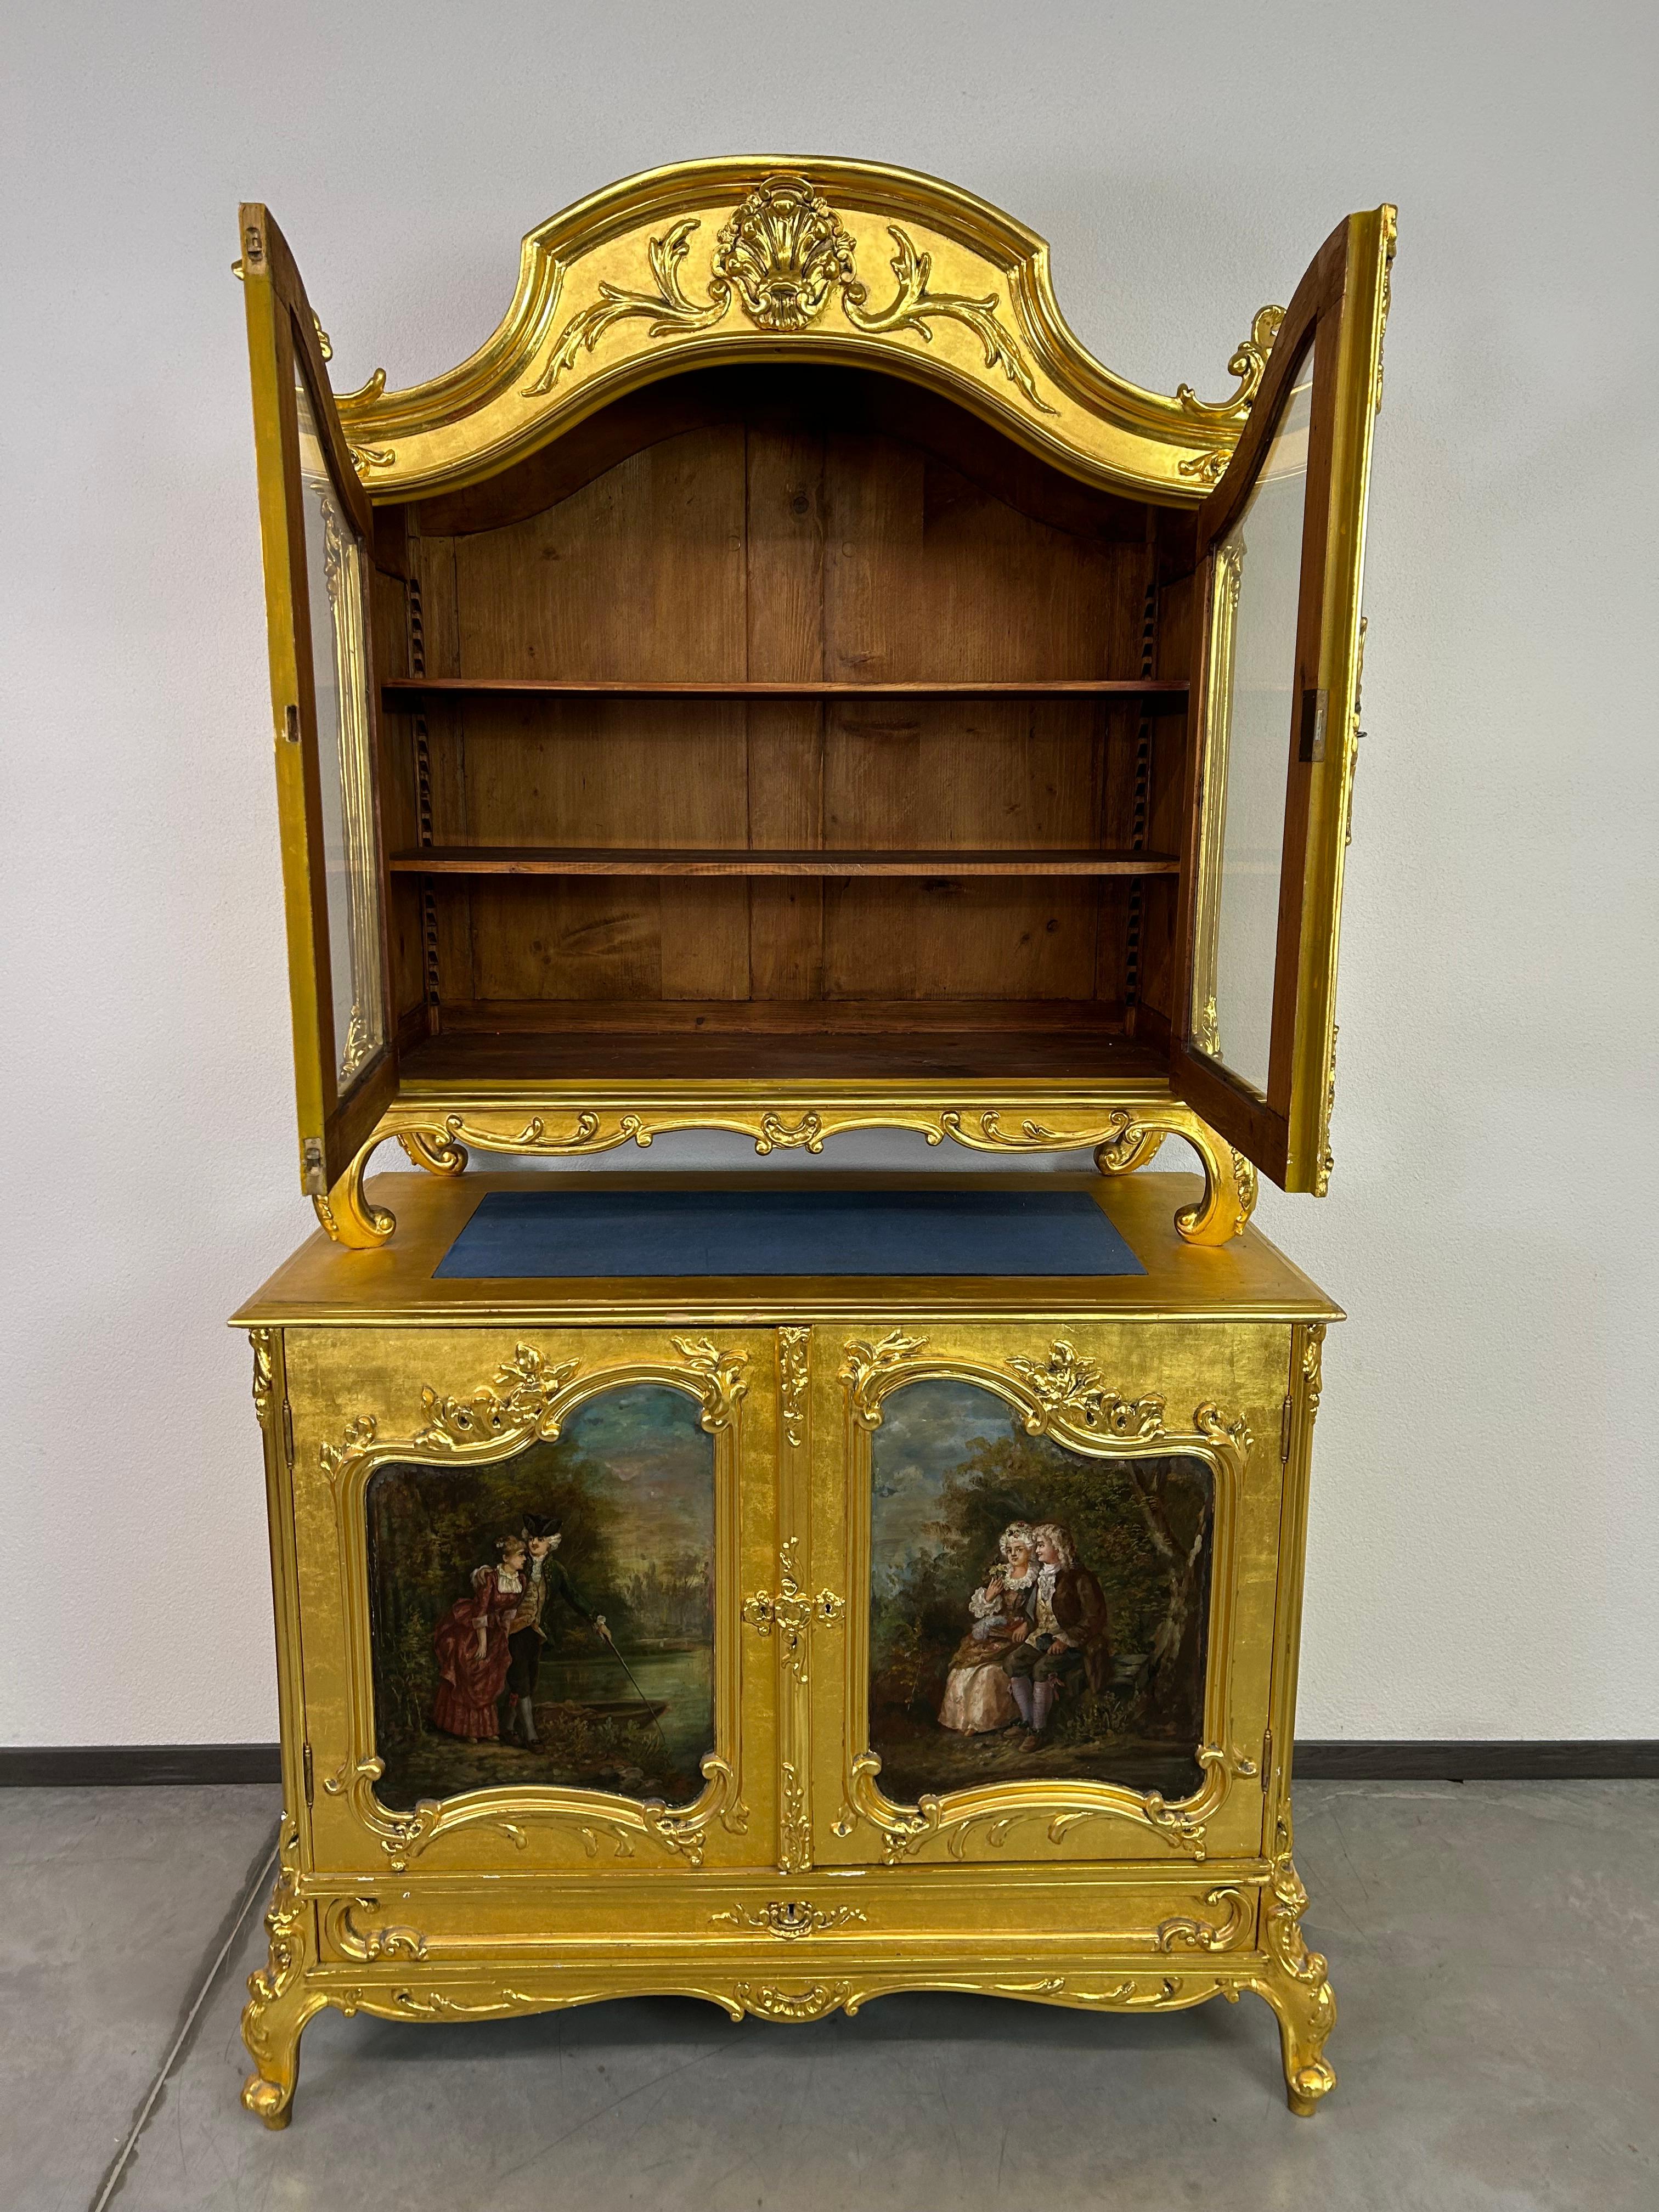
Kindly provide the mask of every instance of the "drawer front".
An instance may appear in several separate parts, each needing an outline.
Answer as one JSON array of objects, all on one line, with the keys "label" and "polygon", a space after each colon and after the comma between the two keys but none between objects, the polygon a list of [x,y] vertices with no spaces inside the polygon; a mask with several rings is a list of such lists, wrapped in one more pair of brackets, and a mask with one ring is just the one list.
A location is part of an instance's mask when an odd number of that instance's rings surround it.
[{"label": "drawer front", "polygon": [[1285,1323],[1183,1322],[1073,1326],[1059,1313],[986,1325],[933,1324],[890,1314],[815,1334],[811,1584],[845,1596],[842,1650],[812,1671],[811,1858],[815,1865],[1069,1864],[1116,1860],[1160,1865],[1251,1859],[1262,1850],[1292,1334]]},{"label": "drawer front", "polygon": [[1206,1878],[1186,1869],[1113,1869],[1074,1864],[1041,1870],[992,1865],[954,1867],[945,1881],[920,1869],[854,1869],[789,1880],[706,1869],[696,1881],[662,1882],[645,1875],[489,1878],[410,1873],[349,1889],[314,1888],[321,1964],[332,1967],[380,1963],[407,1973],[412,1961],[436,1969],[479,1960],[614,1970],[623,1951],[630,1964],[696,1957],[700,1972],[719,1973],[725,1960],[756,1954],[817,1972],[837,1953],[886,1960],[918,1950],[977,1974],[999,1958],[1033,1979],[1057,1961],[1112,1960],[1146,1966],[1185,1954],[1248,1953],[1256,1946],[1261,1881],[1246,1875]]},{"label": "drawer front", "polygon": [[292,1437],[292,1524],[309,1802],[302,1832],[307,1868],[380,1881],[413,1875],[581,1873],[680,1880],[695,1869],[765,1864],[774,1856],[775,1759],[773,1668],[744,1658],[741,1592],[771,1568],[776,1514],[773,1338],[764,1333],[410,1328],[287,1331],[279,1348]]}]

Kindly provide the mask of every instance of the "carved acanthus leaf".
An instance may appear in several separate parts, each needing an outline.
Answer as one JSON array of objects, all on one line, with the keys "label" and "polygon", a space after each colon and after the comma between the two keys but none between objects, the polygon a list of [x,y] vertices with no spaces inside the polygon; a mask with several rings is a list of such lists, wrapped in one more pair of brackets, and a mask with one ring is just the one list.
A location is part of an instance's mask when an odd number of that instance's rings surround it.
[{"label": "carved acanthus leaf", "polygon": [[1118,1438],[1142,1440],[1155,1437],[1162,1430],[1165,1401],[1154,1395],[1129,1401],[1098,1381],[1096,1364],[1080,1358],[1069,1340],[1058,1340],[1052,1342],[1046,1364],[1019,1354],[1010,1355],[1007,1364],[1038,1401],[1038,1412],[1026,1415],[1025,1425],[1029,1434],[1042,1434],[1056,1414],[1082,1427],[1102,1430]]},{"label": "carved acanthus leaf", "polygon": [[497,1369],[492,1387],[482,1387],[465,1400],[443,1396],[428,1386],[421,1394],[428,1425],[416,1432],[414,1443],[422,1449],[453,1449],[525,1433],[551,1441],[559,1434],[559,1420],[552,1407],[559,1394],[576,1371],[579,1362],[572,1360],[550,1367],[535,1348],[520,1343],[512,1358]]},{"label": "carved acanthus leaf", "polygon": [[878,1386],[890,1375],[926,1346],[926,1338],[912,1337],[896,1328],[875,1343],[859,1340],[847,1340],[844,1348],[846,1355],[836,1377],[847,1389],[850,1411],[861,1425],[872,1429],[880,1424]]}]

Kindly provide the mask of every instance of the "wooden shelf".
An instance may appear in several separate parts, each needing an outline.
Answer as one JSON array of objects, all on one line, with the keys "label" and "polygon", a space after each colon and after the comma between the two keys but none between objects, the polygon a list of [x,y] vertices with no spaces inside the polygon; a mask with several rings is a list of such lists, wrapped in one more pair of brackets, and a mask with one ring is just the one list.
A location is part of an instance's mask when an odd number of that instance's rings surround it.
[{"label": "wooden shelf", "polygon": [[392,873],[465,876],[708,877],[884,877],[951,878],[968,877],[1136,877],[1177,873],[1180,864],[1175,856],[1133,851],[1053,850],[839,851],[629,849],[435,846],[392,854],[389,865]]},{"label": "wooden shelf", "polygon": [[[599,1072],[611,1082],[660,1080],[815,1084],[896,1079],[994,1086],[1019,1079],[1167,1081],[1168,1055],[1095,1024],[1088,1002],[1069,1002],[1074,1020],[1069,1028],[874,1033],[673,1034],[652,1029],[652,1006],[640,1006],[636,1030],[596,1038],[580,1030],[445,1034],[416,1041],[401,1055],[400,1077],[405,1096],[452,1099],[475,1085],[532,1086],[547,1081],[592,1082]],[[562,1003],[580,1012],[580,1002],[550,1002],[556,1012]]]},{"label": "wooden shelf", "polygon": [[1149,678],[853,683],[823,681],[782,682],[740,680],[681,682],[599,680],[586,681],[447,678],[386,679],[380,687],[386,708],[396,712],[416,697],[471,695],[502,697],[757,698],[898,698],[1143,697],[1184,700],[1189,688],[1187,681]]}]

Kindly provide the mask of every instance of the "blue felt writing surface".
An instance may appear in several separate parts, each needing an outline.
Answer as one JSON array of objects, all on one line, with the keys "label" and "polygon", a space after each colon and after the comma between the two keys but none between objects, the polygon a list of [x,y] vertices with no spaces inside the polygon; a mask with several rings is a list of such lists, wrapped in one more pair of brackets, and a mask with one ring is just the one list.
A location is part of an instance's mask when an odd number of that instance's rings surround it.
[{"label": "blue felt writing surface", "polygon": [[489,1192],[434,1271],[437,1276],[472,1279],[550,1278],[939,1275],[1103,1276],[1145,1273],[1144,1267],[1090,1197],[1080,1191],[585,1191]]}]

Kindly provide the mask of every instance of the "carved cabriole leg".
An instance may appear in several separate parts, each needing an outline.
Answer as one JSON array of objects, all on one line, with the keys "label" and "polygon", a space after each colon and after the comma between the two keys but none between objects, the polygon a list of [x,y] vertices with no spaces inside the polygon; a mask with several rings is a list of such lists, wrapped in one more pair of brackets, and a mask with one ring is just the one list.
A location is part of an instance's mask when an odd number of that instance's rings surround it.
[{"label": "carved cabriole leg", "polygon": [[1166,1135],[1180,1135],[1197,1151],[1206,1175],[1206,1191],[1198,1206],[1181,1208],[1174,1218],[1178,1235],[1187,1243],[1204,1246],[1223,1246],[1243,1232],[1255,1206],[1258,1185],[1255,1168],[1188,1108],[1175,1104],[1137,1109],[1116,1109],[1110,1116],[1114,1133],[1095,1151],[1095,1164],[1104,1176],[1126,1173],[1149,1164]]},{"label": "carved cabriole leg", "polygon": [[270,1939],[268,1963],[248,1978],[249,2000],[242,2014],[242,2036],[256,2069],[243,2086],[242,2102],[270,2128],[279,2129],[288,2125],[297,2076],[300,2038],[307,2021],[328,2002],[325,1996],[306,1985],[306,1969],[316,1961],[313,1907],[297,1894],[298,1833],[285,1813],[283,1818],[280,1869],[264,1922]]},{"label": "carved cabriole leg", "polygon": [[1322,2052],[1336,2020],[1336,2004],[1323,1954],[1308,1949],[1299,1923],[1309,1900],[1291,1861],[1289,1810],[1279,1822],[1270,1888],[1264,1900],[1263,1947],[1270,1963],[1268,1972],[1253,1984],[1273,2009],[1279,2020],[1288,2105],[1297,2117],[1311,2117],[1317,2102],[1336,2087],[1337,2075]]}]

